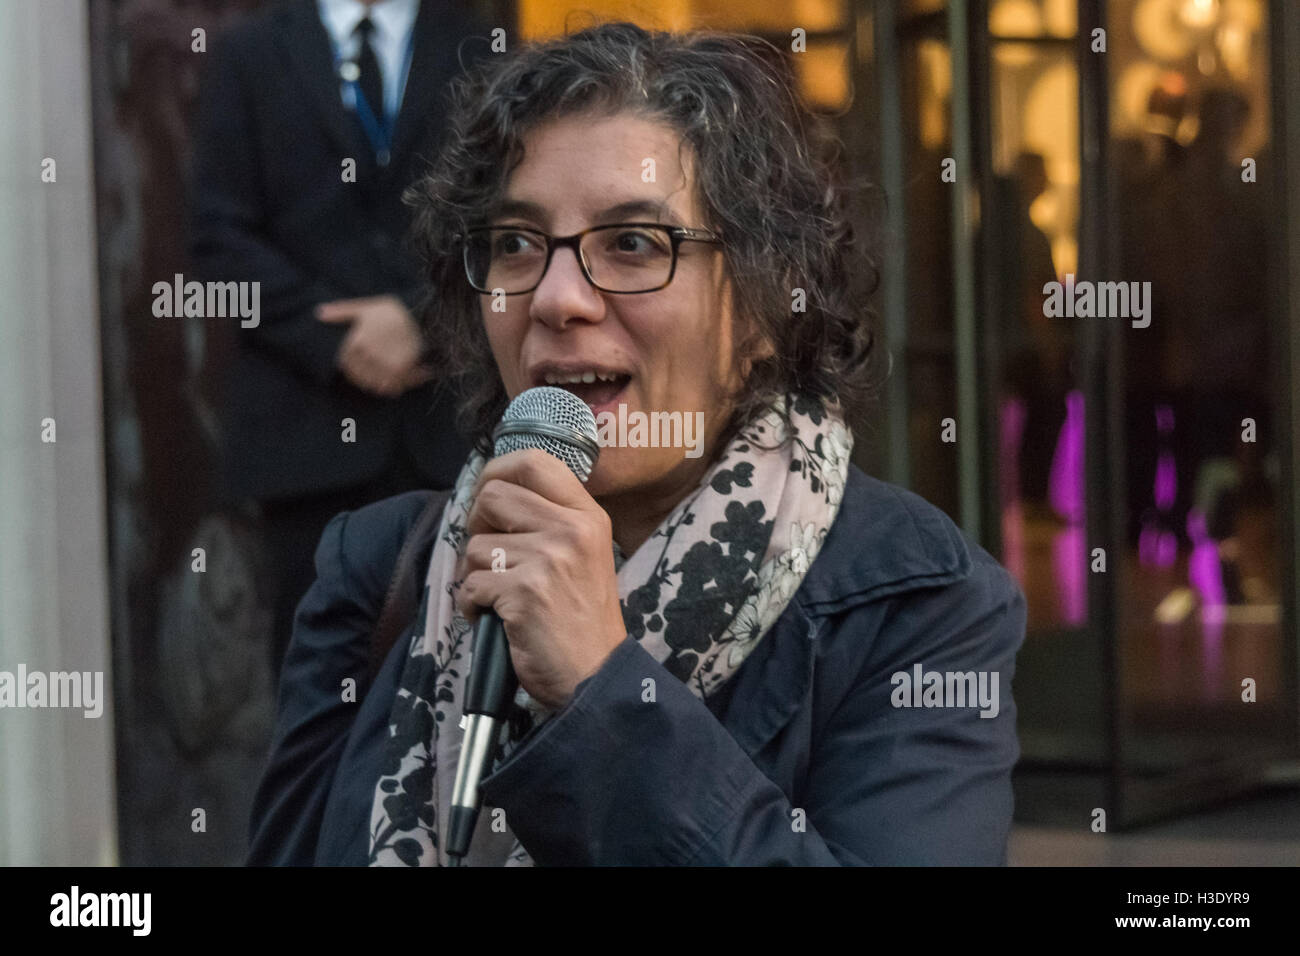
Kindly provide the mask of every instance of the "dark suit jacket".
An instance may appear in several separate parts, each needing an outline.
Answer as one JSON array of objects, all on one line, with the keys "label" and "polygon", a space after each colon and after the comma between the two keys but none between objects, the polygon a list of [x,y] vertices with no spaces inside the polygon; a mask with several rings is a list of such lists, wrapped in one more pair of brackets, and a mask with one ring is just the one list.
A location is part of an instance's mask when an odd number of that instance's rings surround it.
[{"label": "dark suit jacket", "polygon": [[[926,500],[852,469],[836,521],[791,603],[726,686],[703,702],[629,636],[576,692],[569,704],[530,735],[481,785],[486,804],[503,808],[516,834],[538,864],[721,865],[1003,864],[1013,811],[1011,772],[1019,753],[1011,680],[1025,629],[1025,599],[1012,577]],[[369,819],[394,697],[414,623],[397,642],[359,704],[341,701],[344,678],[366,687],[368,638],[404,536],[430,493],[412,491],[338,516],[327,526],[316,554],[318,579],[301,603],[281,679],[277,724],[270,762],[254,800],[250,864],[363,865],[367,862]],[[1000,678],[997,716],[982,717],[977,706],[897,708],[892,677],[920,663],[926,672],[992,672]],[[641,697],[644,677],[655,679],[657,702],[648,706]],[[804,810],[806,827],[797,829],[795,809]]]},{"label": "dark suit jacket", "polygon": [[[447,0],[423,0],[416,22],[411,66],[395,128],[391,163],[381,170],[355,119],[343,106],[329,38],[313,0],[293,0],[254,15],[217,39],[207,57],[194,141],[191,241],[192,267],[200,281],[260,281],[260,325],[246,329],[230,318],[240,348],[226,386],[226,471],[233,493],[261,498],[296,495],[357,485],[385,473],[403,444],[430,485],[448,487],[469,450],[452,429],[449,398],[435,396],[436,381],[392,400],[376,397],[350,385],[336,369],[336,355],[348,327],[321,323],[312,315],[315,304],[331,299],[396,293],[412,309],[421,293],[418,266],[404,246],[410,219],[400,193],[418,176],[441,140],[447,82],[459,70],[458,49],[467,35],[483,35],[484,41],[463,43],[466,64],[487,50],[486,33]],[[356,443],[341,442],[343,418],[356,420]],[[356,159],[356,182],[343,182],[343,159]]]}]

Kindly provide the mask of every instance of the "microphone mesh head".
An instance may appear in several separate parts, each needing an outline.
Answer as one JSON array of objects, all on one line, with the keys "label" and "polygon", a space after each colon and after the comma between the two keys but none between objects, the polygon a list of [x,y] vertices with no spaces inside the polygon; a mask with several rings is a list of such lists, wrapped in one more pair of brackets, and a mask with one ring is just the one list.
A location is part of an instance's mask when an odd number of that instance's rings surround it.
[{"label": "microphone mesh head", "polygon": [[[554,386],[542,386],[526,390],[511,401],[503,414],[494,443],[494,455],[499,456],[523,449],[538,448],[563,461],[582,482],[587,480],[598,454],[598,433],[594,416],[589,406],[572,392]],[[555,433],[557,429],[573,433],[568,439]],[[498,433],[507,426],[520,430],[504,434]]]}]

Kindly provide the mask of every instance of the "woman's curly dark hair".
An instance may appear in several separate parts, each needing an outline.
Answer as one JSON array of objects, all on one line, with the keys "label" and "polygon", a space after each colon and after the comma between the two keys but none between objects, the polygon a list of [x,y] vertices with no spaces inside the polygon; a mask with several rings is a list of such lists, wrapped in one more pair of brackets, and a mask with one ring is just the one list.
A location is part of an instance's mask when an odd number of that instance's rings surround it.
[{"label": "woman's curly dark hair", "polygon": [[[451,113],[444,146],[427,175],[410,187],[404,199],[415,209],[413,239],[428,265],[431,293],[422,311],[429,359],[460,396],[460,424],[482,449],[508,401],[482,325],[478,295],[465,280],[458,234],[489,219],[522,155],[527,131],[549,120],[594,110],[606,114],[625,111],[670,125],[693,151],[695,185],[706,228],[720,232],[738,318],[748,319],[758,334],[737,345],[737,359],[753,362],[725,435],[758,413],[772,394],[796,393],[839,401],[850,419],[871,396],[872,314],[865,300],[875,286],[875,267],[856,245],[845,191],[836,174],[840,144],[821,120],[802,105],[781,52],[761,38],[725,34],[649,32],[630,23],[608,23],[487,60],[451,82]],[[769,357],[756,356],[763,336],[773,346]],[[803,290],[805,312],[796,311],[797,289]]]}]

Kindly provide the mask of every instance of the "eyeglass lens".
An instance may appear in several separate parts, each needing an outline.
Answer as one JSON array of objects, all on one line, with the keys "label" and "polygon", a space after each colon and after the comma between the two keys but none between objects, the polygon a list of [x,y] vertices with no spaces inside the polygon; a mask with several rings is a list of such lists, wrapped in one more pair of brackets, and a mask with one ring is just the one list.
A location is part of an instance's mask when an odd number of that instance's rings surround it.
[{"label": "eyeglass lens", "polygon": [[[674,249],[669,227],[615,225],[592,230],[581,237],[580,248],[594,284],[606,291],[615,292],[647,291],[665,285],[673,271]],[[503,290],[507,295],[530,290],[540,282],[547,260],[545,237],[538,233],[515,228],[499,227],[471,233],[466,249],[466,265],[471,283],[482,291]]]}]

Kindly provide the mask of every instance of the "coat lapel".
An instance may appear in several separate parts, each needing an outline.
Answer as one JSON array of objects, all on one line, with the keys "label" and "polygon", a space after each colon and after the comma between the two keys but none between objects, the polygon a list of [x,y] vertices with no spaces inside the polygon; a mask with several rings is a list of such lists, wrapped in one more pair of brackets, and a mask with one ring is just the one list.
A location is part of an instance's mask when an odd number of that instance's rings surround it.
[{"label": "coat lapel", "polygon": [[278,33],[277,40],[291,71],[303,86],[309,106],[318,116],[324,128],[343,154],[357,159],[359,165],[369,162],[371,150],[341,100],[339,82],[334,67],[332,46],[328,34],[317,13],[315,4],[309,0],[302,0],[283,9],[281,18],[277,21]]},{"label": "coat lapel", "polygon": [[751,659],[745,661],[733,679],[744,680],[737,687],[723,724],[749,756],[758,762],[760,752],[781,730],[804,703],[810,684],[814,659],[814,643],[817,628],[796,599],[792,599],[771,629],[761,640]]},{"label": "coat lapel", "polygon": [[738,682],[724,724],[753,760],[808,701],[817,657],[817,646],[836,633],[827,623],[831,617],[852,607],[916,589],[943,586],[968,576],[973,562],[960,532],[943,514],[909,492],[868,477],[852,467],[835,525],[792,600],[750,657],[732,678]]},{"label": "coat lapel", "polygon": [[438,98],[447,79],[439,68],[440,60],[439,38],[443,36],[459,36],[459,30],[440,28],[435,19],[435,4],[429,0],[422,0],[413,29],[412,59],[399,110],[394,126],[392,151],[395,165],[397,157],[405,155],[405,151],[418,145],[418,136],[428,127]]}]

